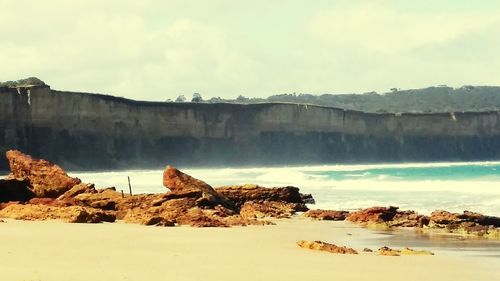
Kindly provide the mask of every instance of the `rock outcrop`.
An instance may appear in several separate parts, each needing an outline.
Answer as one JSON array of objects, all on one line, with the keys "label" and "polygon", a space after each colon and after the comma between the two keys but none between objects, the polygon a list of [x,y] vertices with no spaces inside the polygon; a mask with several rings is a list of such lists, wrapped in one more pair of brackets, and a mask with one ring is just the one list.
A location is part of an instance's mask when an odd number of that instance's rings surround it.
[{"label": "rock outcrop", "polygon": [[0,210],[0,217],[22,220],[62,220],[71,223],[88,223],[111,222],[115,222],[115,215],[95,209],[77,206],[61,207],[57,207],[45,205],[21,204],[12,204]]},{"label": "rock outcrop", "polygon": [[213,207],[219,204],[228,207],[234,207],[234,203],[224,196],[215,191],[211,186],[204,182],[198,179],[192,177],[186,174],[171,166],[167,166],[164,172],[163,177],[163,185],[173,192],[201,192],[201,196],[196,203],[201,206]]},{"label": "rock outcrop", "polygon": [[413,211],[401,211],[396,207],[390,206],[392,207],[374,207],[350,213],[346,219],[351,222],[360,223],[368,226],[379,227],[383,226],[392,227],[421,227],[429,223],[429,218],[423,215],[420,215]]},{"label": "rock outcrop", "polygon": [[56,198],[72,188],[74,186],[81,183],[80,179],[69,177],[65,171],[60,167],[48,161],[44,160],[35,159],[16,150],[11,150],[6,153],[11,172],[9,179],[28,180],[30,187],[37,197],[45,197]]},{"label": "rock outcrop", "polygon": [[324,242],[320,241],[311,241],[299,240],[301,241],[297,241],[297,245],[302,248],[314,250],[324,251],[332,253],[345,254],[357,254],[359,253],[355,250],[351,248],[345,247],[340,247],[334,244]]},{"label": "rock outcrop", "polygon": [[310,210],[304,213],[304,216],[307,217],[319,220],[326,220],[341,221],[345,220],[349,213],[348,211],[325,210],[318,209],[314,210]]},{"label": "rock outcrop", "polygon": [[393,249],[390,248],[386,246],[385,246],[378,249],[377,252],[378,255],[389,256],[413,255],[434,255],[434,253],[430,251],[424,250],[415,250],[407,247],[401,250]]},{"label": "rock outcrop", "polygon": [[291,203],[305,204],[304,199],[311,201],[312,196],[299,193],[299,188],[291,186],[282,187],[268,188],[252,184],[245,184],[247,185],[227,186],[214,188],[218,193],[223,195],[235,203],[236,207],[241,207],[246,202],[250,201],[254,202],[275,201]]},{"label": "rock outcrop", "polygon": [[464,211],[462,214],[449,212],[441,210],[438,210],[431,213],[429,224],[429,228],[436,229],[441,229],[453,233],[480,236],[491,238],[500,239],[500,218],[498,217],[486,216],[481,214],[468,211]]}]

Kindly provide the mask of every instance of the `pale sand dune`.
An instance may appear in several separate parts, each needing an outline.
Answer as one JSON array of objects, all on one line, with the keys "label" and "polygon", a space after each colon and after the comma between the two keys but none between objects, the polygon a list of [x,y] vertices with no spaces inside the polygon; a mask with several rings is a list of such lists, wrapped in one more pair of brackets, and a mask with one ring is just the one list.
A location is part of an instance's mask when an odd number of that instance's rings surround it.
[{"label": "pale sand dune", "polygon": [[[340,255],[302,249],[296,246],[295,242],[300,239],[313,240],[322,240],[343,245],[350,240],[348,233],[355,235],[369,235],[367,231],[344,223],[316,222],[303,219],[280,220],[276,226],[216,229],[201,229],[186,227],[165,228],[123,224],[67,224],[59,222],[26,222],[9,220],[5,223],[0,223],[0,280],[10,281],[25,280],[57,281],[102,280],[304,280],[319,281],[330,280],[440,280],[500,280],[500,275],[497,268],[473,260],[446,256],[418,256],[386,257],[369,254],[353,255]],[[363,245],[348,245],[359,249]]]}]

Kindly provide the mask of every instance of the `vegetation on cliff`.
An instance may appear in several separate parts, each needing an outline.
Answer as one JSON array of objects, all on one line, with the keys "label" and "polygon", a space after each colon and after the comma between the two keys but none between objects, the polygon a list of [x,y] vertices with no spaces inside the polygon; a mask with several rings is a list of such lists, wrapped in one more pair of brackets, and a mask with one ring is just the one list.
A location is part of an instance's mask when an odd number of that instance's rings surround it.
[{"label": "vegetation on cliff", "polygon": [[16,87],[35,86],[46,86],[46,83],[40,79],[36,77],[29,77],[29,78],[17,80],[18,81],[11,81],[1,82],[0,80],[0,87]]},{"label": "vegetation on cliff", "polygon": [[379,94],[375,92],[371,92],[362,94],[327,94],[317,95],[302,93],[282,94],[269,96],[268,98],[248,98],[241,95],[235,99],[212,98],[206,101],[212,103],[236,103],[247,104],[271,102],[278,102],[308,104],[341,108],[366,112],[377,112],[381,113],[386,112],[396,113],[403,112],[425,113],[434,112],[470,112],[500,110],[500,87],[480,86],[465,86],[458,88],[453,88],[445,86],[439,86],[420,89],[405,90],[393,89],[388,93]]}]

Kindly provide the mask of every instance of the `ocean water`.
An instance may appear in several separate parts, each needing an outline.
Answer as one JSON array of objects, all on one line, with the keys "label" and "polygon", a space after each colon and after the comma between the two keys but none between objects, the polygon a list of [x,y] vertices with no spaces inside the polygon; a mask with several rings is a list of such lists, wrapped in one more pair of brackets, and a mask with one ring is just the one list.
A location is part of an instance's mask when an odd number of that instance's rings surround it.
[{"label": "ocean water", "polygon": [[[181,170],[214,186],[253,183],[269,187],[290,185],[299,187],[302,193],[311,193],[316,200],[316,205],[310,208],[350,210],[375,206],[397,206],[405,210],[414,210],[423,214],[430,214],[433,210],[441,209],[457,212],[465,210],[478,212],[489,215],[500,216],[500,162],[456,162],[452,163],[422,163],[355,165],[337,165],[290,167],[221,168],[207,169],[180,167]],[[129,170],[122,171],[95,173],[69,173],[73,176],[79,177],[85,182],[93,182],[98,187],[108,187],[113,186],[120,190],[128,191],[127,175],[130,177],[134,193],[153,193],[166,191],[162,184],[162,170]]]}]

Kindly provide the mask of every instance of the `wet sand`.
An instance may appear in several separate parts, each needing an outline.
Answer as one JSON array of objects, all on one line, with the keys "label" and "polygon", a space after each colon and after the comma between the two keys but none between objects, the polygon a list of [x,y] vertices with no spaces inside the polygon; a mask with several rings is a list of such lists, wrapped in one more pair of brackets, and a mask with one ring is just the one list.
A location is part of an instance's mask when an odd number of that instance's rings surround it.
[{"label": "wet sand", "polygon": [[3,280],[15,281],[20,280],[63,281],[95,280],[298,280],[403,280],[407,281],[416,280],[500,280],[500,273],[494,263],[459,255],[441,254],[434,256],[412,256],[388,257],[365,253],[358,255],[341,255],[302,249],[295,245],[296,240],[321,240],[351,247],[360,250],[367,246],[388,242],[378,238],[379,234],[345,222],[319,222],[301,218],[295,218],[290,220],[279,220],[277,226],[253,227],[211,228],[204,229],[185,227],[150,227],[120,223],[108,224],[68,224],[54,221],[44,222],[29,222],[8,220],[0,225],[0,270]]}]

